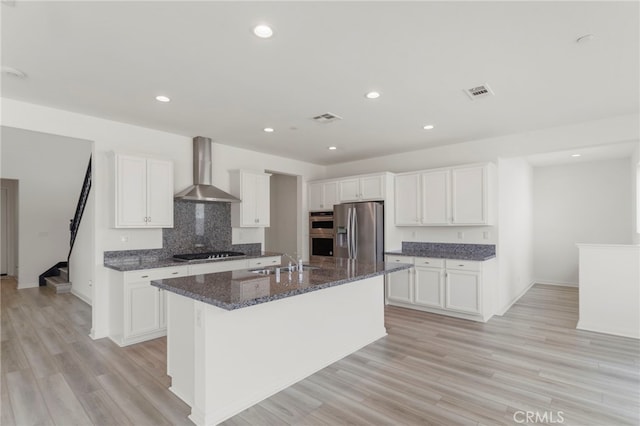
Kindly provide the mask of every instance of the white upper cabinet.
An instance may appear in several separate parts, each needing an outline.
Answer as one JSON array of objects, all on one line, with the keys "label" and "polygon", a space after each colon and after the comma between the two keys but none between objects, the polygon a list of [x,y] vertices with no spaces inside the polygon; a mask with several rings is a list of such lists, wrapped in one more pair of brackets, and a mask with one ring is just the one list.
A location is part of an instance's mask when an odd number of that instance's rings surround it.
[{"label": "white upper cabinet", "polygon": [[385,192],[386,174],[379,174],[375,175],[342,179],[338,181],[339,195],[339,202],[349,202],[373,200],[384,200],[385,196]]},{"label": "white upper cabinet", "polygon": [[396,192],[395,207],[396,215],[395,224],[403,226],[420,225],[428,226],[473,225],[490,225],[492,220],[490,212],[491,204],[491,178],[494,166],[490,164],[483,164],[400,174],[396,176],[395,194]]},{"label": "white upper cabinet", "polygon": [[452,190],[452,223],[462,225],[487,224],[488,204],[488,171],[486,167],[480,166],[475,167],[455,168],[451,170]]},{"label": "white upper cabinet", "polygon": [[338,183],[336,180],[331,182],[318,182],[310,183],[308,196],[309,202],[309,211],[320,211],[325,210],[329,211],[333,210],[333,206],[338,203]]},{"label": "white upper cabinet", "polygon": [[422,206],[421,223],[427,225],[447,225],[450,221],[451,217],[450,210],[450,177],[449,170],[439,170],[437,171],[422,173],[422,193],[420,198],[422,201]]},{"label": "white upper cabinet", "polygon": [[421,225],[420,212],[420,173],[396,175],[395,184],[395,194],[396,198],[395,209],[395,217],[396,225]]},{"label": "white upper cabinet", "polygon": [[114,228],[150,228],[173,227],[173,163],[170,161],[118,154],[114,154],[114,169],[115,207]]},{"label": "white upper cabinet", "polygon": [[232,203],[231,206],[232,227],[270,227],[270,174],[259,172],[240,170],[232,172],[231,187],[231,194],[241,199],[241,203]]}]

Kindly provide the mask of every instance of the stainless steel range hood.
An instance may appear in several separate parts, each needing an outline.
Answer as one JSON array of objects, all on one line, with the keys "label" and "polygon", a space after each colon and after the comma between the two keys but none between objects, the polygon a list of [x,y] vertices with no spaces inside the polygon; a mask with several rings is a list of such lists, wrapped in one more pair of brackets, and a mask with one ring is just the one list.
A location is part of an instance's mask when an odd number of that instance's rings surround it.
[{"label": "stainless steel range hood", "polygon": [[193,139],[193,167],[194,183],[195,184],[176,194],[173,199],[180,200],[208,202],[240,202],[241,200],[212,185],[212,154],[211,139],[199,136]]}]

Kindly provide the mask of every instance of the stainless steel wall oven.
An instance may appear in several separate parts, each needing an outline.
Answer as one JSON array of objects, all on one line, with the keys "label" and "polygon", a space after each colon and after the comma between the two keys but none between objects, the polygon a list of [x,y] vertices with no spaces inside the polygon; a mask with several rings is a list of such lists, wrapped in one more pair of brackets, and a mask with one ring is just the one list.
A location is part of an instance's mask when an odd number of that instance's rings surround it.
[{"label": "stainless steel wall oven", "polygon": [[316,260],[330,258],[332,257],[334,252],[335,236],[333,217],[333,212],[310,212],[309,221],[309,228],[310,246],[309,248],[310,258]]}]

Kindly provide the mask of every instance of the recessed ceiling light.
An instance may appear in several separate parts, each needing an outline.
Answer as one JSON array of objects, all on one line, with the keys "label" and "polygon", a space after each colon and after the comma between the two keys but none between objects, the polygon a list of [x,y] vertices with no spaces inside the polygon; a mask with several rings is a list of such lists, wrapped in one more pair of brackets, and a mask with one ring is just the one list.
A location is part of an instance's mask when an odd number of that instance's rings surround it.
[{"label": "recessed ceiling light", "polygon": [[274,129],[269,127],[267,127],[262,130],[265,132],[270,133],[274,132]]},{"label": "recessed ceiling light", "polygon": [[434,125],[426,125],[422,127],[424,128],[422,129],[426,130],[430,130],[434,128]]},{"label": "recessed ceiling light", "polygon": [[576,39],[576,43],[585,43],[590,41],[594,39],[594,35],[592,34],[586,34],[581,36]]},{"label": "recessed ceiling light", "polygon": [[581,154],[572,154],[571,157],[581,157]]},{"label": "recessed ceiling light", "polygon": [[161,95],[158,96],[157,95],[155,99],[160,102],[170,102],[171,99],[169,97]]},{"label": "recessed ceiling light", "polygon": [[273,35],[273,31],[269,26],[265,25],[259,25],[255,27],[253,31],[256,36],[262,38],[269,38]]},{"label": "recessed ceiling light", "polygon": [[328,150],[337,150],[337,147],[335,146],[332,146],[328,147]]},{"label": "recessed ceiling light", "polygon": [[376,99],[380,97],[380,93],[375,91],[372,91],[365,94],[365,97],[369,99]]}]

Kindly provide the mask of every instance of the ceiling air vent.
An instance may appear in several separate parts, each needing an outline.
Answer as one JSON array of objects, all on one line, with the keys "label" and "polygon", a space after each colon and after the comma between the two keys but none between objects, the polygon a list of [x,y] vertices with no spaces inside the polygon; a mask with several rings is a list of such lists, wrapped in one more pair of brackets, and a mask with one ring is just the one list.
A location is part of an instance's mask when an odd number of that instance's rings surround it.
[{"label": "ceiling air vent", "polygon": [[338,116],[335,114],[328,112],[311,118],[317,123],[326,124],[340,120],[342,120],[342,117]]},{"label": "ceiling air vent", "polygon": [[483,84],[469,89],[465,89],[464,92],[468,95],[471,100],[474,100],[480,98],[488,97],[493,95],[493,91],[491,89],[487,84]]}]

